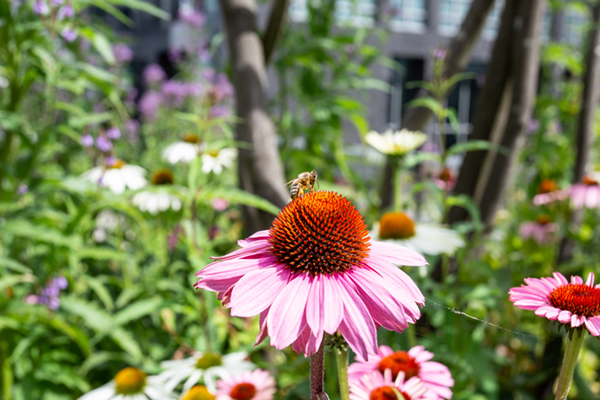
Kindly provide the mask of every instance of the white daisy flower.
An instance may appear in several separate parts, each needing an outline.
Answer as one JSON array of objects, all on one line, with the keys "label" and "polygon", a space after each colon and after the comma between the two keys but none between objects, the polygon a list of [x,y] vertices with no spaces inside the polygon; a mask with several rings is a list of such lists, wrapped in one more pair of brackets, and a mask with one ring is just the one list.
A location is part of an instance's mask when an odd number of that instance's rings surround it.
[{"label": "white daisy flower", "polygon": [[206,386],[211,392],[216,390],[216,382],[217,378],[225,377],[246,371],[252,370],[256,367],[250,362],[245,360],[248,355],[246,352],[240,352],[232,353],[222,356],[211,353],[198,353],[191,357],[181,360],[164,361],[161,366],[167,370],[158,375],[164,380],[167,390],[171,391],[182,381],[186,379],[183,388],[183,392],[187,391],[193,386],[202,378]]},{"label": "white daisy flower", "polygon": [[120,160],[116,160],[110,168],[100,167],[95,167],[80,176],[84,179],[93,182],[103,187],[107,187],[113,192],[117,194],[121,194],[128,188],[132,190],[137,190],[145,186],[147,182],[144,176],[146,172],[142,167],[127,164]]},{"label": "white daisy flower", "polygon": [[162,158],[171,164],[175,164],[179,162],[188,163],[198,156],[202,148],[200,144],[200,140],[198,136],[192,134],[188,134],[183,137],[183,140],[174,143],[170,145],[163,151]]},{"label": "white daisy flower", "polygon": [[119,372],[110,382],[81,396],[78,400],[171,400],[175,399],[170,395],[170,392],[165,390],[163,381],[157,376],[148,376],[140,370],[132,367],[127,367]]},{"label": "white daisy flower", "polygon": [[446,228],[440,225],[415,223],[409,216],[401,212],[388,212],[382,216],[380,220],[374,224],[370,234],[373,239],[387,241],[398,244],[420,253],[429,255],[452,254],[465,245],[464,240],[459,233],[451,229]]},{"label": "white daisy flower", "polygon": [[151,180],[153,188],[136,193],[132,199],[132,203],[138,207],[142,211],[146,211],[154,215],[169,209],[176,211],[180,211],[182,204],[181,199],[167,188],[174,184],[174,178],[172,172],[167,169],[162,169],[153,173]]},{"label": "white daisy flower", "polygon": [[213,172],[216,174],[220,174],[224,167],[231,168],[237,155],[237,149],[233,148],[225,148],[220,150],[216,151],[207,152],[202,155],[202,172],[208,174],[209,172]]},{"label": "white daisy flower", "polygon": [[393,155],[398,156],[406,154],[416,149],[427,141],[427,135],[419,131],[411,131],[404,129],[394,132],[390,129],[381,134],[371,130],[365,137],[365,141],[370,145],[382,153],[389,155]]}]

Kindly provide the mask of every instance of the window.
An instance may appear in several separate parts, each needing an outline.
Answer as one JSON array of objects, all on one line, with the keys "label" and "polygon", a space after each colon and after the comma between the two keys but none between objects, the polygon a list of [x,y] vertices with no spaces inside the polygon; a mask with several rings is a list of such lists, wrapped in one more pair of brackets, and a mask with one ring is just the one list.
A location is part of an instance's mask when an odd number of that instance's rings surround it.
[{"label": "window", "polygon": [[390,82],[391,89],[389,97],[388,116],[388,122],[390,126],[397,128],[400,124],[402,116],[406,110],[406,104],[414,99],[419,89],[417,88],[407,88],[405,83],[410,82],[419,81],[424,79],[424,59],[395,59],[399,66],[399,71],[394,70]]},{"label": "window", "polygon": [[341,24],[362,27],[368,27],[373,25],[375,12],[375,0],[336,0],[336,20]]},{"label": "window", "polygon": [[[441,0],[440,7],[438,33],[445,36],[453,36],[457,34],[464,19],[470,7],[472,0]],[[488,40],[492,40],[496,37],[504,4],[504,0],[496,1],[488,16],[482,32],[482,37]]]},{"label": "window", "polygon": [[574,45],[581,45],[584,41],[584,35],[589,27],[588,23],[589,21],[589,12],[586,8],[572,6],[565,10],[564,19],[564,42]]},{"label": "window", "polygon": [[304,22],[307,20],[308,16],[307,4],[307,0],[291,0],[288,11],[290,18],[293,22]]},{"label": "window", "polygon": [[427,15],[426,0],[389,0],[390,7],[395,11],[395,15],[390,22],[391,28],[396,31],[419,33],[424,33],[427,29],[426,20],[427,22]]}]

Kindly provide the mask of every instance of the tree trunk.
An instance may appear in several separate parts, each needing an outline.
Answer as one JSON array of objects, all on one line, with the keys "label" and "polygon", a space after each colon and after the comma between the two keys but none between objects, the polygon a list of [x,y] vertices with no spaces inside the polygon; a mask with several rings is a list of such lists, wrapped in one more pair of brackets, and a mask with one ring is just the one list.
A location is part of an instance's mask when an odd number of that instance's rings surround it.
[{"label": "tree trunk", "polygon": [[[581,108],[578,120],[576,143],[576,158],[573,173],[573,183],[579,182],[584,176],[589,163],[594,131],[594,112],[598,103],[599,90],[598,92],[600,68],[600,58],[598,57],[597,50],[600,45],[600,3],[593,7],[592,13],[593,21],[593,28],[589,31],[588,48],[586,58],[586,63],[587,67],[583,77],[583,88]],[[569,238],[564,238],[561,244],[558,260],[559,265],[572,259],[575,242]],[[581,223],[582,215],[581,210],[573,212],[571,219],[571,225],[575,227]]]},{"label": "tree trunk", "polygon": [[[448,56],[446,63],[446,75],[451,76],[464,70],[467,66],[471,57],[471,53],[479,38],[487,17],[494,3],[494,0],[474,0],[471,5],[458,33],[453,39],[449,47]],[[417,107],[407,111],[402,120],[401,128],[412,130],[423,130],[432,115],[431,109],[423,107]],[[393,197],[395,192],[394,171],[393,163],[389,159],[385,166],[383,182],[381,193],[382,208],[388,207],[392,205],[394,201]],[[428,91],[420,90],[416,97],[423,97],[427,95]]]},{"label": "tree trunk", "polygon": [[[500,121],[505,119],[502,111],[507,107],[501,107],[503,98],[512,94],[512,85],[506,85],[510,78],[511,48],[513,41],[513,29],[517,0],[506,0],[497,37],[486,71],[486,79],[475,112],[473,122],[473,130],[470,136],[470,140],[493,140],[493,129]],[[466,154],[462,163],[454,191],[457,194],[465,194],[473,198],[481,174],[483,170],[486,157],[489,152],[485,151],[471,151]],[[452,207],[449,212],[448,220],[449,224],[467,219],[468,215],[466,210],[459,207]]]},{"label": "tree trunk", "polygon": [[[238,173],[241,189],[260,196],[280,207],[286,206],[288,196],[281,162],[277,146],[275,127],[267,112],[267,82],[262,41],[256,29],[256,5],[254,0],[221,0],[220,2],[226,28],[232,67],[233,81],[236,93],[237,113],[240,122],[236,125],[236,140],[249,144],[247,149],[240,149],[238,165]],[[273,215],[248,207],[244,207],[245,230],[249,233],[269,227],[273,219]]]},{"label": "tree trunk", "polygon": [[495,153],[488,153],[489,156],[496,156],[489,178],[484,186],[483,196],[479,204],[482,222],[489,227],[492,223],[505,191],[510,181],[510,170],[519,149],[519,143],[524,135],[531,117],[535,100],[538,82],[540,45],[539,44],[539,36],[545,4],[545,0],[531,0],[527,2],[519,2],[516,16],[522,16],[520,24],[519,19],[515,19],[514,34],[517,40],[513,47],[512,61],[511,65],[514,77],[512,100],[507,123],[500,145],[509,150],[509,154]]}]

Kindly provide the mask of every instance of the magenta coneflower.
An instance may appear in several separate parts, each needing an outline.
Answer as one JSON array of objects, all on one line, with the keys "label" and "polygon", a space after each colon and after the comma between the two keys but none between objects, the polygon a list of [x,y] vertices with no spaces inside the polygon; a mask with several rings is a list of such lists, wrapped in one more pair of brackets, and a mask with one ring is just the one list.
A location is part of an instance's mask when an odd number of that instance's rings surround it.
[{"label": "magenta coneflower", "polygon": [[557,321],[563,324],[567,330],[574,328],[583,329],[584,325],[593,336],[600,336],[600,284],[594,286],[594,274],[590,273],[585,283],[581,277],[572,275],[570,284],[560,272],[553,272],[554,277],[534,278],[525,278],[526,285],[519,287],[511,288],[509,300],[513,302],[517,307],[528,310],[533,310],[537,316],[545,317],[553,321]]},{"label": "magenta coneflower", "polygon": [[351,382],[350,387],[350,400],[394,400],[402,398],[405,400],[420,400],[431,399],[426,396],[427,391],[423,383],[416,376],[408,379],[405,378],[404,372],[400,372],[394,380],[390,371],[388,368],[383,374],[378,371],[365,375],[359,380]]},{"label": "magenta coneflower", "polygon": [[271,375],[266,371],[262,370],[254,370],[227,377],[217,381],[216,400],[271,400],[275,392],[275,381]]},{"label": "magenta coneflower", "polygon": [[270,230],[259,231],[247,239],[238,242],[242,248],[207,266],[196,275],[200,278],[195,287],[218,292],[223,304],[230,308],[232,316],[249,317],[260,314],[261,331],[257,339],[258,344],[269,335],[273,346],[280,350],[292,344],[295,351],[310,355],[319,349],[324,333],[334,334],[339,330],[354,351],[365,359],[368,354],[377,354],[376,328],[381,326],[388,330],[401,331],[420,317],[419,305],[424,305],[424,297],[411,278],[393,264],[413,266],[427,265],[426,261],[420,254],[395,244],[379,242],[370,239],[363,218],[347,199],[334,192],[315,191],[300,196],[288,204],[277,216]]},{"label": "magenta coneflower", "polygon": [[527,221],[521,224],[519,230],[520,236],[524,239],[532,239],[540,245],[550,244],[555,238],[556,233],[559,228],[558,224],[551,222],[549,215],[539,215],[535,221]]},{"label": "magenta coneflower", "polygon": [[573,207],[580,209],[581,208],[595,208],[600,207],[600,186],[597,178],[589,175],[582,177],[581,183],[573,184],[568,191]]},{"label": "magenta coneflower", "polygon": [[358,361],[350,365],[349,370],[349,379],[351,383],[355,383],[361,379],[365,375],[378,371],[382,373],[389,369],[391,375],[391,379],[395,379],[402,372],[407,380],[416,377],[423,382],[424,386],[427,390],[424,397],[433,400],[449,399],[453,396],[450,388],[454,386],[454,381],[448,368],[439,362],[429,361],[433,358],[434,354],[425,350],[423,346],[415,346],[407,352],[403,351],[394,352],[390,347],[384,345],[379,347],[379,353],[376,355],[370,355],[367,362],[357,357]]},{"label": "magenta coneflower", "polygon": [[557,201],[562,201],[568,197],[568,193],[565,191],[560,189],[556,183],[551,179],[543,179],[540,183],[538,187],[537,193],[533,199],[533,203],[538,206],[548,204]]}]

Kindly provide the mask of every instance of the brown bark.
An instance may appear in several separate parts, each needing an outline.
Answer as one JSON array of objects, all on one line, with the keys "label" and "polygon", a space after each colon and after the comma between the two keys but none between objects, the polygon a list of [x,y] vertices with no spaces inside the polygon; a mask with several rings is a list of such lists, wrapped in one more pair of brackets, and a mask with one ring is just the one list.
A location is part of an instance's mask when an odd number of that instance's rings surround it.
[{"label": "brown bark", "polygon": [[[504,109],[501,105],[503,97],[511,94],[512,86],[507,87],[507,83],[510,79],[511,47],[513,39],[513,28],[517,0],[506,0],[497,37],[486,71],[486,81],[482,89],[479,102],[476,107],[473,122],[473,130],[470,136],[471,140],[491,140],[495,122],[502,119],[500,111]],[[484,168],[487,151],[471,151],[466,154],[461,166],[454,193],[459,194],[465,194],[473,198],[479,178]],[[458,221],[465,220],[468,216],[467,210],[459,207],[452,207],[449,212],[448,221],[451,224]]]},{"label": "brown bark", "polygon": [[[586,69],[583,78],[583,89],[581,107],[578,119],[576,142],[576,158],[573,173],[573,182],[575,183],[580,181],[586,173],[590,158],[590,150],[592,146],[594,122],[594,111],[598,103],[599,91],[600,58],[598,57],[597,50],[600,45],[600,4],[596,4],[592,9],[593,27],[589,32],[588,47],[586,58]],[[558,265],[568,261],[572,258],[575,242],[569,238],[564,238],[561,244],[558,259]],[[572,214],[571,221],[571,226],[578,226],[581,222],[581,211],[576,211]]]},{"label": "brown bark", "polygon": [[513,94],[507,124],[500,144],[510,152],[506,154],[495,152],[495,158],[491,173],[484,187],[483,196],[479,203],[482,221],[486,226],[490,226],[508,185],[510,181],[510,170],[518,151],[519,139],[523,137],[532,114],[538,81],[540,48],[539,43],[539,36],[545,4],[545,0],[531,0],[527,2],[519,2],[517,11],[517,15],[522,15],[521,23],[516,19],[513,33],[518,40],[513,46],[512,67],[514,78]]},{"label": "brown bark", "polygon": [[[446,62],[446,75],[451,76],[462,71],[466,68],[471,57],[471,53],[479,38],[487,17],[493,5],[495,0],[474,0],[471,5],[458,33],[453,39],[448,49],[448,58]],[[408,110],[402,120],[401,128],[412,130],[423,130],[432,115],[431,109],[423,107],[419,107]],[[388,207],[393,204],[394,188],[395,183],[394,179],[393,163],[388,160],[384,172],[383,184],[381,194],[382,208]],[[427,95],[428,91],[420,90],[416,97],[423,97]]]},{"label": "brown bark", "polygon": [[289,6],[289,0],[274,0],[267,27],[262,39],[264,50],[264,62],[268,65],[274,50],[283,30],[287,15],[287,11]]},{"label": "brown bark", "polygon": [[[238,173],[241,189],[260,196],[281,207],[287,203],[287,193],[282,165],[277,147],[275,127],[267,112],[267,87],[266,68],[263,55],[263,45],[256,28],[256,5],[254,0],[221,0],[220,2],[225,24],[232,67],[233,81],[236,93],[237,115],[240,121],[236,127],[236,139],[249,145],[249,149],[240,149],[238,164]],[[244,207],[245,231],[252,232],[269,227],[273,219],[273,215],[248,207]]]}]

